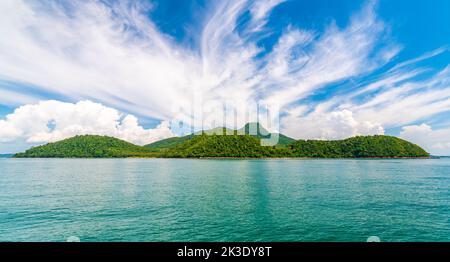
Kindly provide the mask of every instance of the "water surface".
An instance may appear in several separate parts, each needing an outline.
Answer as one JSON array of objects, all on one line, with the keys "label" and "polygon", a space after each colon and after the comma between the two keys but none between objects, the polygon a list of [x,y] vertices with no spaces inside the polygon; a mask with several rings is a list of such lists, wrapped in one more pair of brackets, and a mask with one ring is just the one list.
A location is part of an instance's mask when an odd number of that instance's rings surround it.
[{"label": "water surface", "polygon": [[450,159],[405,160],[206,160],[164,159],[6,159],[0,160],[0,241],[64,241],[71,236],[77,236],[83,241],[365,241],[370,236],[378,236],[383,241],[450,241]]}]

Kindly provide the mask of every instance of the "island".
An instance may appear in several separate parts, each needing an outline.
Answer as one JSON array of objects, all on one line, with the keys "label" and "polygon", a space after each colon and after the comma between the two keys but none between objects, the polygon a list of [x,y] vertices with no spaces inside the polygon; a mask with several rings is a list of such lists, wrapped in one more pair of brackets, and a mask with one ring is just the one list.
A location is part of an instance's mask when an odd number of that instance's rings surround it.
[{"label": "island", "polygon": [[250,132],[251,123],[238,130],[233,130],[222,128],[198,132],[186,136],[169,138],[144,146],[140,146],[115,138],[105,136],[91,135],[77,136],[60,141],[32,148],[24,152],[13,156],[17,158],[128,158],[132,157],[187,158],[429,158],[430,154],[417,145],[396,137],[383,135],[365,136],[357,136],[342,140],[296,140],[282,134],[277,134],[279,138],[277,146],[261,146],[261,139],[273,135],[256,123],[256,132]]}]

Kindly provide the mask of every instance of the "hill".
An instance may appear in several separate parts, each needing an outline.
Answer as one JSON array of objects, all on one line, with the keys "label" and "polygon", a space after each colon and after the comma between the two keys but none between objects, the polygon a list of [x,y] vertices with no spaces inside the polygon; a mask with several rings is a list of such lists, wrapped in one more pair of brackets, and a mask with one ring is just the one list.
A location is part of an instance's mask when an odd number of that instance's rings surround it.
[{"label": "hill", "polygon": [[189,136],[177,137],[173,137],[165,139],[156,142],[150,143],[152,144],[145,145],[145,147],[152,150],[153,151],[157,151],[174,147],[181,144],[186,141],[192,138],[192,135],[187,135]]},{"label": "hill", "polygon": [[367,158],[384,157],[388,158],[399,157],[429,157],[430,155],[425,150],[418,146],[409,142],[396,137],[377,135],[375,136],[359,136],[341,140],[330,141],[312,140],[298,140],[290,146],[293,156],[300,157],[327,158]]},{"label": "hill", "polygon": [[290,152],[287,148],[271,147],[265,147],[260,145],[260,140],[254,136],[246,135],[207,135],[197,135],[186,141],[166,151],[161,153],[162,157],[196,158],[211,157],[226,157],[251,158],[290,156]]},{"label": "hill", "polygon": [[179,145],[188,140],[189,140],[198,135],[207,134],[207,135],[220,134],[226,134],[226,132],[232,132],[234,131],[229,129],[223,128],[214,128],[214,129],[196,132],[196,133],[180,137],[173,137],[154,142],[144,146],[147,148],[151,149],[155,151],[165,150]]},{"label": "hill", "polygon": [[[242,132],[247,135],[251,135],[255,137],[260,139],[265,138],[269,138],[272,134],[263,127],[260,123],[255,122],[253,123],[247,123],[243,128],[238,131]],[[296,141],[296,140],[280,133],[278,138],[278,142],[277,146],[286,146]],[[256,130],[256,135],[255,133]]]},{"label": "hill", "polygon": [[82,136],[77,136],[57,142],[44,145],[32,148],[23,153],[16,154],[14,157],[21,158],[114,158],[137,157],[151,157],[156,155],[149,150],[149,149],[129,143],[119,139],[105,136],[86,135]]},{"label": "hill", "polygon": [[[161,140],[147,145],[145,147],[152,149],[156,151],[169,149],[179,145],[199,135],[204,134],[210,135],[217,134],[215,135],[224,134],[241,134],[249,135],[255,137],[259,139],[265,138],[269,138],[272,134],[265,129],[258,123],[247,123],[244,127],[238,130],[234,130],[221,127],[212,129],[210,130],[200,131],[190,135],[179,137],[174,137],[166,139]],[[281,147],[286,146],[296,141],[295,139],[286,136],[282,134],[279,134],[279,138],[277,146]]]}]

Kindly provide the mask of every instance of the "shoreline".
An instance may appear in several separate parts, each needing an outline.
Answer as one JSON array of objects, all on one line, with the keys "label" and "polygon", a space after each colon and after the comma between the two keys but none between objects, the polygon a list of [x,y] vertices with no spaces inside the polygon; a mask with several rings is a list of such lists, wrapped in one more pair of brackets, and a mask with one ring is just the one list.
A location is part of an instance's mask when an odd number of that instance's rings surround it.
[{"label": "shoreline", "polygon": [[391,160],[389,159],[396,160],[423,159],[439,159],[447,157],[431,156],[429,157],[363,157],[359,158],[357,157],[339,158],[299,157],[242,157],[113,157],[109,158],[107,157],[103,158],[87,157],[5,157],[5,159],[68,159],[118,159],[116,160],[123,159],[173,159],[196,160]]}]

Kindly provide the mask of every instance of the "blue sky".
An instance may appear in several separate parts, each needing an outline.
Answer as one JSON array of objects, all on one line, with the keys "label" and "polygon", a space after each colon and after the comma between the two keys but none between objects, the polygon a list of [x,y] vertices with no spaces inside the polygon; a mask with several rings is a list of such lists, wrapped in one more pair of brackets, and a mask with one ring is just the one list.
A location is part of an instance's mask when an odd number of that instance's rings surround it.
[{"label": "blue sky", "polygon": [[[54,141],[77,134],[95,133],[115,136],[140,145],[167,137],[180,134],[180,130],[173,127],[173,121],[192,119],[199,100],[220,102],[235,101],[239,104],[274,103],[280,106],[279,130],[295,138],[338,139],[356,135],[385,134],[399,136],[419,144],[434,154],[450,154],[450,26],[450,2],[445,0],[426,1],[386,0],[373,1],[335,0],[305,1],[301,0],[159,1],[28,1],[4,0],[0,5],[0,34],[8,36],[0,40],[0,153],[16,152],[33,145]],[[213,109],[201,118],[219,119],[224,117]],[[239,113],[237,123],[245,123],[248,119]]]}]

